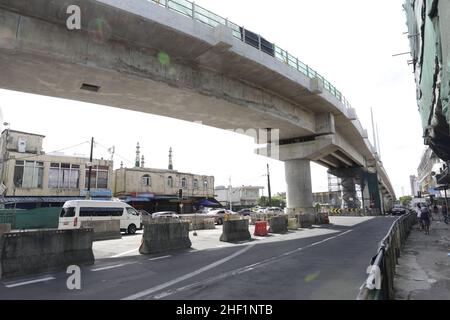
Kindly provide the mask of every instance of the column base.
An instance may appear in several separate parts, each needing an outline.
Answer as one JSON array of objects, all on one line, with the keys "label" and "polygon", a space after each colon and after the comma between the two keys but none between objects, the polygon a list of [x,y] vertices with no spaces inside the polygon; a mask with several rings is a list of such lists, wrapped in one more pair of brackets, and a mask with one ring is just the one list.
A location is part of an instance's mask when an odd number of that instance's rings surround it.
[{"label": "column base", "polygon": [[314,208],[310,207],[312,208],[286,208],[286,213],[287,215],[292,217],[296,217],[301,228],[310,228],[312,225],[317,223],[317,220],[318,216]]}]

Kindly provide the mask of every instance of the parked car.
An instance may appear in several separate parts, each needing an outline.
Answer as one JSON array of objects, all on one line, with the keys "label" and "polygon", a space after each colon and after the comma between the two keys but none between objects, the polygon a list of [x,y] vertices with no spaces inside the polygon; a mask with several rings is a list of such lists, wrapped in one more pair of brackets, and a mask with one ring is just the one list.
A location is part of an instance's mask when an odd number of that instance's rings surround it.
[{"label": "parked car", "polygon": [[238,215],[239,214],[243,216],[249,216],[254,212],[250,209],[240,209],[242,210],[238,211]]},{"label": "parked car", "polygon": [[239,214],[238,213],[228,210],[224,209],[221,209],[217,210],[213,210],[208,212],[207,215],[214,218],[215,219],[215,223],[219,225],[222,225],[224,221],[225,214],[235,215]]},{"label": "parked car", "polygon": [[177,219],[180,218],[178,214],[174,212],[166,211],[168,212],[157,212],[152,214],[152,218],[154,219],[163,218],[173,218]]},{"label": "parked car", "polygon": [[148,212],[144,210],[137,210],[140,214],[142,216],[150,216],[152,215]]},{"label": "parked car", "polygon": [[284,210],[278,207],[269,207],[271,208],[267,208],[265,213],[279,214],[283,214],[284,212]]},{"label": "parked car", "polygon": [[399,204],[396,204],[391,211],[392,215],[401,215],[406,214],[409,210],[405,207]]}]

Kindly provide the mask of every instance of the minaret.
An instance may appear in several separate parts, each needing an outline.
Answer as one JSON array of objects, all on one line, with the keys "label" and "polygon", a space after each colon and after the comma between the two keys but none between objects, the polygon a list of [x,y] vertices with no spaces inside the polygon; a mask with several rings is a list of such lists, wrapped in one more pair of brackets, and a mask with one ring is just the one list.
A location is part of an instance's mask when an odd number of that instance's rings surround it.
[{"label": "minaret", "polygon": [[145,168],[145,162],[144,155],[142,155],[141,162],[141,167],[144,168]]},{"label": "minaret", "polygon": [[140,166],[140,148],[139,143],[138,141],[136,148],[136,152],[135,167],[139,168]]},{"label": "minaret", "polygon": [[123,161],[121,161],[120,166],[121,169],[123,169]]},{"label": "minaret", "polygon": [[172,155],[172,149],[170,146],[169,155],[169,165],[168,169],[171,170],[173,170],[173,166]]}]

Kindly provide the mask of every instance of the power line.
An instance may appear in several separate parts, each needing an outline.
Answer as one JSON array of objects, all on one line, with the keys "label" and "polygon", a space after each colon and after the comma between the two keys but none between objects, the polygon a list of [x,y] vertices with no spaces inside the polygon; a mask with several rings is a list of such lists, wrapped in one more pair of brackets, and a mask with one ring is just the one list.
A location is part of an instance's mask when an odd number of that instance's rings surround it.
[{"label": "power line", "polygon": [[[124,160],[133,164],[134,164],[134,161],[132,161],[128,159],[123,156],[122,156],[116,152],[113,154],[115,155],[122,159],[123,160]],[[96,141],[95,144],[96,145],[100,146],[101,147],[107,151],[109,152],[110,148],[107,147]]]}]

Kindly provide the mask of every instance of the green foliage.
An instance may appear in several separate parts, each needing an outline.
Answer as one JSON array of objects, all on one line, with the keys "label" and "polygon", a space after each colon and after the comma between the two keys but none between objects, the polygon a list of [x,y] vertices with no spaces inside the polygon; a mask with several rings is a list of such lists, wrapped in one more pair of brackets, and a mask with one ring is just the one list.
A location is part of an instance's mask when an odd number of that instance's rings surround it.
[{"label": "green foliage", "polygon": [[401,204],[406,206],[409,205],[413,198],[410,196],[403,196],[405,197],[400,197],[399,201],[400,201]]},{"label": "green foliage", "polygon": [[272,197],[271,202],[269,205],[268,197],[264,196],[260,197],[260,198],[258,201],[258,205],[261,206],[281,207],[285,207],[286,205],[286,195],[282,193],[283,194],[276,194],[276,195]]}]

